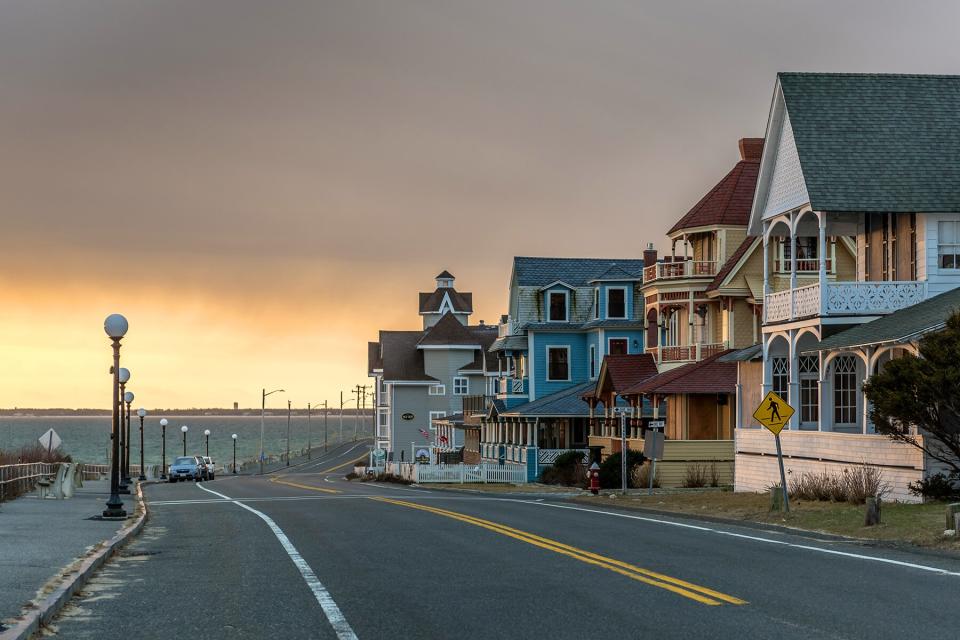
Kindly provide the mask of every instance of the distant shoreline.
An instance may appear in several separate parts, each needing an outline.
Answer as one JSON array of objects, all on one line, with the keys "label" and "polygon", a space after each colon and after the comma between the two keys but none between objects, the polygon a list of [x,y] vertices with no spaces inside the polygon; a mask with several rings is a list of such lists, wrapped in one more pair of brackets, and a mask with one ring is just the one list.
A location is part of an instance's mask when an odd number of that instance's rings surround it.
[{"label": "distant shoreline", "polygon": [[[108,417],[112,414],[109,410],[95,409],[40,409],[25,408],[21,409],[0,409],[0,417],[28,418],[35,417]],[[260,417],[260,409],[240,409],[236,410],[228,409],[147,409],[147,416],[195,417]],[[286,416],[288,412],[274,409],[266,411],[265,416],[272,417],[279,417]],[[350,416],[358,415],[358,411],[354,408],[349,409],[343,408],[343,416]],[[307,416],[308,412],[304,410],[293,410],[290,416]],[[311,416],[322,416],[324,412],[323,408],[316,408],[311,411]],[[339,410],[330,409],[326,412],[331,416],[340,416]],[[362,411],[362,415],[368,418],[373,410],[368,408]]]}]

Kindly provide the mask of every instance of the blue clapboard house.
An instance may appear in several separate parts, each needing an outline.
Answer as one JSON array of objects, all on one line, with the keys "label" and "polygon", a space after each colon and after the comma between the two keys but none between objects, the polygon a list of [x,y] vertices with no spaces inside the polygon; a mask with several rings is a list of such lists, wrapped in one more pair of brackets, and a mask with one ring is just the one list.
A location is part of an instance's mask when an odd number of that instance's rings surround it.
[{"label": "blue clapboard house", "polygon": [[589,406],[581,397],[592,391],[606,354],[644,354],[644,300],[640,293],[644,264],[643,259],[610,259],[515,257],[510,281],[508,314],[501,319],[498,337],[489,350],[497,355],[498,369],[489,410],[481,437],[481,453],[483,457],[527,464],[527,449],[538,449],[540,466],[552,462],[551,457],[570,449],[586,449],[589,436]]}]

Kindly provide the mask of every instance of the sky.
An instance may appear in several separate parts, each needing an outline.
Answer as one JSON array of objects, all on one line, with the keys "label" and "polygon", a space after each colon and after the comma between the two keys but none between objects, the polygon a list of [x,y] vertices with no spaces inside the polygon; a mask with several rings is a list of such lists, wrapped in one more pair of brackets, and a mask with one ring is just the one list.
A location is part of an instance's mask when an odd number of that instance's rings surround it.
[{"label": "sky", "polygon": [[0,0],[0,407],[108,407],[110,355],[102,319],[118,311],[131,323],[122,351],[137,401],[145,407],[257,406],[261,387],[285,388],[295,407],[330,400],[366,379],[366,345],[382,329],[418,329],[417,292],[433,290],[435,274],[450,269],[460,290],[474,292],[475,320],[495,322],[504,311],[512,255],[639,257],[648,241],[666,249],[664,232],[736,163],[738,138],[763,135],[776,71],[960,73],[960,2],[780,1],[387,0]]}]

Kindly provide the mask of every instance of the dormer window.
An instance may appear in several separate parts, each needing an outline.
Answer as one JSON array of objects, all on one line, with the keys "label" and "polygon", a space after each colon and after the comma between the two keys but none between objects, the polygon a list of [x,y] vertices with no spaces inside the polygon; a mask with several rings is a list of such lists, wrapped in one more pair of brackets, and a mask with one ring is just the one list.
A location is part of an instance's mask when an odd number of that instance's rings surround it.
[{"label": "dormer window", "polygon": [[568,315],[568,293],[565,291],[552,291],[547,293],[548,303],[548,320],[551,322],[567,322],[569,318]]},{"label": "dormer window", "polygon": [[600,289],[595,287],[594,292],[593,315],[594,319],[599,319],[600,315]]},{"label": "dormer window", "polygon": [[606,317],[609,319],[627,319],[626,308],[626,289],[623,287],[607,287],[607,294]]}]

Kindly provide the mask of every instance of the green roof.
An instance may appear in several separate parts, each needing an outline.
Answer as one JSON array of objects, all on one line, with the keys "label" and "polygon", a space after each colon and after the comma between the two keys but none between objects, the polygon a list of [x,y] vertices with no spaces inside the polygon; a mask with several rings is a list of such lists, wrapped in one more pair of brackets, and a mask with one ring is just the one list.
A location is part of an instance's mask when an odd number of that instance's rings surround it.
[{"label": "green roof", "polygon": [[779,73],[778,77],[812,208],[821,211],[941,212],[960,212],[960,76],[877,74]]},{"label": "green roof", "polygon": [[931,331],[942,329],[951,315],[960,309],[960,287],[933,297],[925,301],[870,322],[858,325],[825,338],[812,352],[832,350],[888,343],[903,343]]}]

